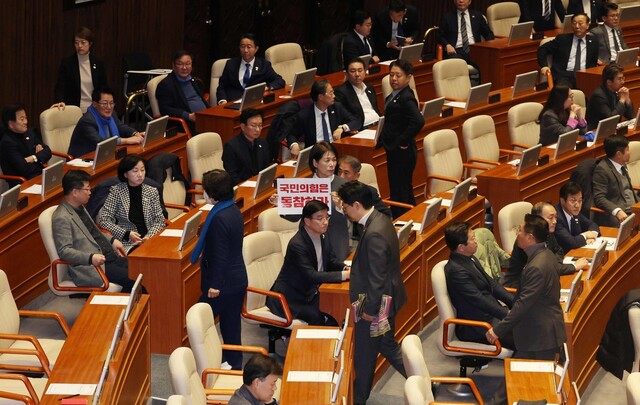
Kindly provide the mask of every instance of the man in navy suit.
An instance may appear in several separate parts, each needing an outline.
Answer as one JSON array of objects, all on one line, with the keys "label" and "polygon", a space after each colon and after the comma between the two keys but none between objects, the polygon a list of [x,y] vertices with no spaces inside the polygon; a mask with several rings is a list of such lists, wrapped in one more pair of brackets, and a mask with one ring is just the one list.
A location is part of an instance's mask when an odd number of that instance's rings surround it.
[{"label": "man in navy suit", "polygon": [[259,48],[255,36],[249,33],[242,35],[240,42],[240,57],[233,58],[227,61],[220,79],[216,94],[219,105],[228,101],[233,101],[241,98],[245,88],[264,82],[268,90],[275,90],[285,87],[285,82],[281,76],[274,71],[270,62],[262,58],[256,57],[255,55]]},{"label": "man in navy suit", "polygon": [[556,210],[558,214],[555,230],[555,235],[557,241],[565,252],[593,243],[599,235],[600,231],[598,225],[582,214],[580,212],[582,205],[582,190],[578,184],[573,182],[568,182],[561,187],[560,192],[560,202],[556,206]]},{"label": "man in navy suit", "polygon": [[333,88],[329,82],[324,79],[320,79],[313,84],[310,91],[310,96],[313,101],[313,104],[297,113],[295,127],[287,137],[288,144],[292,155],[297,156],[300,150],[299,141],[303,141],[306,147],[312,146],[318,142],[323,141],[332,142],[341,138],[343,133],[359,129],[363,123],[353,116],[339,103],[335,103],[335,94]]},{"label": "man in navy suit", "polygon": [[[445,268],[445,273],[448,293],[457,313],[457,318],[487,322],[493,325],[506,316],[513,302],[513,295],[486,273],[479,261],[474,255],[478,246],[474,233],[469,223],[465,222],[454,222],[445,228],[445,240],[451,252]],[[487,343],[485,335],[486,329],[475,327],[456,325],[455,332],[458,338],[464,341]],[[501,338],[502,345],[510,349],[514,348],[512,335],[508,334]],[[502,301],[506,305],[503,305],[498,301]]]},{"label": "man in navy suit", "polygon": [[377,98],[375,90],[372,86],[364,82],[366,74],[365,66],[363,60],[358,57],[348,63],[346,75],[347,82],[335,89],[336,100],[344,107],[355,117],[362,122],[362,129],[367,128],[379,121],[379,111],[377,103]]},{"label": "man in navy suit", "polygon": [[[537,53],[538,64],[541,68],[540,73],[544,75],[551,71],[555,85],[563,82],[575,89],[576,79],[575,71],[596,66],[598,58],[598,41],[595,36],[588,34],[589,23],[590,19],[585,13],[580,13],[573,16],[572,21],[574,34],[561,34],[557,36],[552,40],[540,46]],[[552,67],[549,69],[547,57],[552,56]]]},{"label": "man in navy suit", "polygon": [[519,4],[521,13],[519,22],[523,22],[534,21],[534,31],[538,32],[543,31],[556,29],[554,12],[557,14],[561,21],[563,21],[566,13],[561,0],[519,0]]},{"label": "man in navy suit", "polygon": [[346,65],[357,57],[369,54],[371,57],[369,63],[378,63],[380,60],[378,56],[374,45],[370,36],[369,37],[372,27],[372,18],[367,12],[360,10],[355,11],[351,21],[352,30],[348,31],[343,43],[343,60]]},{"label": "man in navy suit", "polygon": [[[415,42],[420,34],[417,11],[415,7],[408,5],[402,0],[390,0],[389,5],[379,12],[375,18],[372,29],[372,35],[376,48],[381,60],[389,60],[398,58],[401,47],[405,45],[410,45]],[[405,37],[404,41],[398,39],[398,37]]]}]

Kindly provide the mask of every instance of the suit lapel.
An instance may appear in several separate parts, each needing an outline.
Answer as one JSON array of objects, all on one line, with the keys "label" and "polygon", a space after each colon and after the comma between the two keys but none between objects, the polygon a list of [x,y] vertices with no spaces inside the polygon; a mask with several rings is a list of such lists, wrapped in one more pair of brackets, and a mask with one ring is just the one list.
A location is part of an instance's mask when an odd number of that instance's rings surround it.
[{"label": "suit lapel", "polygon": [[90,232],[73,207],[66,203],[62,203],[67,211],[71,217],[76,226],[84,233],[86,238],[90,240],[94,240],[93,237]]}]

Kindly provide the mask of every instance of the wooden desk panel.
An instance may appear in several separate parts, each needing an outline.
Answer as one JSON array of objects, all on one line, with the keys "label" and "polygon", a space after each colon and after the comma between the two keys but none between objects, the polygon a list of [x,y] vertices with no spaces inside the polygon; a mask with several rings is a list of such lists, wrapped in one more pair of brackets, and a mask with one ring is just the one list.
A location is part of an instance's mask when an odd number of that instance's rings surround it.
[{"label": "wooden desk panel", "polygon": [[553,373],[531,372],[511,372],[511,363],[516,362],[539,362],[534,360],[513,359],[507,358],[504,362],[505,377],[507,389],[508,404],[516,403],[520,400],[527,400],[532,401],[546,399],[547,403],[552,403],[570,405],[576,404],[577,400],[569,379],[565,379],[563,386],[563,394],[568,394],[566,402],[563,402],[561,395],[555,392],[555,387],[559,382],[559,377]]}]

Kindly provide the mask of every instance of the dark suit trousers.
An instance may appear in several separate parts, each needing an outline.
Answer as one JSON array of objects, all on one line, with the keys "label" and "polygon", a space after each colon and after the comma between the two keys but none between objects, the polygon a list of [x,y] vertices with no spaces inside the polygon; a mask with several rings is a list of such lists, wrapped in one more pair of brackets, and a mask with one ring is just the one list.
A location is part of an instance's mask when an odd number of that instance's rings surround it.
[{"label": "dark suit trousers", "polygon": [[[209,298],[205,295],[201,296],[200,301],[207,303],[211,306],[214,316],[219,316],[220,324],[220,330],[224,344],[232,344],[241,345],[241,315],[242,306],[244,301],[245,291],[242,290],[237,292],[221,295],[216,298]],[[225,350],[223,353],[223,361],[225,361],[235,370],[242,370],[242,352]]]},{"label": "dark suit trousers", "polygon": [[[114,252],[106,255],[105,268],[105,273],[109,281],[118,284],[122,286],[122,293],[130,293],[135,281],[129,278],[128,271],[128,263],[126,258],[119,256]],[[142,292],[146,293],[143,287]]]},{"label": "dark suit trousers", "polygon": [[375,365],[378,353],[382,354],[396,370],[406,378],[406,372],[403,364],[401,351],[400,347],[394,338],[395,325],[394,318],[390,316],[389,321],[392,330],[381,336],[377,337],[370,337],[370,327],[371,323],[362,319],[355,324],[354,335],[354,367],[356,375],[353,388],[354,392],[354,404],[365,404],[370,394],[373,383],[375,369]]},{"label": "dark suit trousers", "polygon": [[[321,312],[319,306],[319,294],[316,294],[309,303],[302,302],[288,301],[287,302],[293,318],[302,320],[306,322],[310,325],[329,326],[338,326],[337,321],[329,315]],[[266,303],[271,312],[284,318],[285,316],[284,311],[278,300],[272,297],[267,297]]]},{"label": "dark suit trousers", "polygon": [[[415,205],[416,201],[413,193],[412,178],[417,159],[417,148],[413,139],[407,149],[386,150],[388,178],[390,191],[390,196],[391,200]],[[394,218],[398,217],[408,210],[404,208],[396,207],[391,206],[391,210]]]}]

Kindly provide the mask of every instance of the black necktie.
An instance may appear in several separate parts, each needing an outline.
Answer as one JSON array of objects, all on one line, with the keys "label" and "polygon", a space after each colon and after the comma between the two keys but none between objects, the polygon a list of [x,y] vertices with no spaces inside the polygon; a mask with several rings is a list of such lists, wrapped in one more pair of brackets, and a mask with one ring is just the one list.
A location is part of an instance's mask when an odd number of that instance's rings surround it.
[{"label": "black necktie", "polygon": [[575,57],[574,71],[577,71],[581,69],[581,49],[582,41],[584,41],[580,38],[577,42]]},{"label": "black necktie", "polygon": [[466,23],[465,14],[463,11],[460,15],[460,29],[462,41],[462,46],[463,50],[467,55],[469,52],[469,43],[467,29]]},{"label": "black necktie", "polygon": [[329,131],[325,118],[326,114],[326,112],[322,112],[321,115],[322,127],[323,135],[323,139],[328,142],[330,142],[330,138]]},{"label": "black necktie", "polygon": [[617,53],[620,49],[619,43],[617,39],[617,34],[615,29],[611,29],[614,44],[614,48]]},{"label": "black necktie", "polygon": [[571,222],[571,234],[574,236],[576,236],[580,234],[581,232],[581,228],[577,217],[573,216],[572,215]]}]

